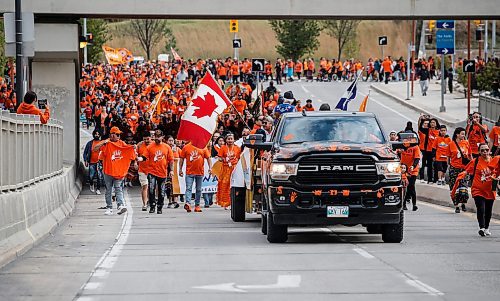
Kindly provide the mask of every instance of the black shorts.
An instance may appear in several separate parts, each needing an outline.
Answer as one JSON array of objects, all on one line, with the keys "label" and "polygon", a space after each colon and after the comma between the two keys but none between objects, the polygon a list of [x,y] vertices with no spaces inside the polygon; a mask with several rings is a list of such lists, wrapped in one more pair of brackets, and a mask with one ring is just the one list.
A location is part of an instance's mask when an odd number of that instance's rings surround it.
[{"label": "black shorts", "polygon": [[435,161],[435,165],[436,169],[438,172],[442,172],[445,173],[447,171],[448,165],[446,161]]}]

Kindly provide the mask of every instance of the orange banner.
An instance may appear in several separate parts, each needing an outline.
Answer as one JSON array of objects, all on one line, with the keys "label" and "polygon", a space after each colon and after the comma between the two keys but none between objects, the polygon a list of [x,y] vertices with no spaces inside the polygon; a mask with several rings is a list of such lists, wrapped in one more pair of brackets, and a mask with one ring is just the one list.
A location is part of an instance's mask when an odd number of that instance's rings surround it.
[{"label": "orange banner", "polygon": [[117,48],[117,49],[106,46],[102,46],[102,48],[105,54],[108,63],[112,65],[125,64],[132,61],[133,60],[133,56],[131,52],[128,49],[124,48]]}]

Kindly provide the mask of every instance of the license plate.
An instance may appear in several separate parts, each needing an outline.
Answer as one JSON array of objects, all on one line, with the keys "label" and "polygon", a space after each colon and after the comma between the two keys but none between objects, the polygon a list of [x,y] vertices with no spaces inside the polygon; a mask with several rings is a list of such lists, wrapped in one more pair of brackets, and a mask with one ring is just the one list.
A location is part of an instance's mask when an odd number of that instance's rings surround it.
[{"label": "license plate", "polygon": [[328,218],[333,217],[348,217],[349,215],[349,206],[327,206],[327,216]]}]

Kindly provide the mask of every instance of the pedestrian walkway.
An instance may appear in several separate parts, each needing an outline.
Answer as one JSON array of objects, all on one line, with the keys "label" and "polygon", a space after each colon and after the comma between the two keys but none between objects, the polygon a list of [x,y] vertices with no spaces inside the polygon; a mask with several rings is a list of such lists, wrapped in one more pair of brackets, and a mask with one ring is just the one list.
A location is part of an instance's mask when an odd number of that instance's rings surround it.
[{"label": "pedestrian walkway", "polygon": [[[386,95],[401,103],[418,111],[435,117],[441,122],[453,127],[464,125],[467,117],[467,99],[462,92],[455,91],[451,94],[449,93],[445,94],[445,102],[446,112],[440,112],[441,100],[441,82],[435,79],[430,81],[429,88],[427,92],[427,96],[422,96],[420,88],[419,81],[414,81],[414,96],[407,100],[407,82],[390,82],[389,84],[379,83],[373,83],[371,87],[378,92]],[[471,112],[477,111],[479,102],[477,98],[471,98]]]}]

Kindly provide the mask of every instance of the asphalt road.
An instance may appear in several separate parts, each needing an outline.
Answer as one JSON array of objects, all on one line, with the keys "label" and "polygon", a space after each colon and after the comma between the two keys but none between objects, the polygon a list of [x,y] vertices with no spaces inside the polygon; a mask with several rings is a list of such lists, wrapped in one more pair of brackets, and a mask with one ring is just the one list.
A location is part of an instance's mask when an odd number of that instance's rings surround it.
[{"label": "asphalt road", "polygon": [[[481,238],[477,234],[477,225],[474,215],[468,213],[454,214],[451,209],[422,203],[418,212],[406,212],[405,237],[401,244],[383,244],[380,235],[370,235],[361,227],[291,228],[287,244],[269,244],[260,231],[259,216],[248,215],[246,223],[232,223],[228,212],[216,207],[207,209],[202,213],[187,213],[180,209],[165,209],[163,215],[141,212],[139,191],[136,186],[125,195],[131,210],[124,216],[104,216],[103,211],[96,209],[104,203],[104,197],[90,195],[87,187],[81,194],[74,213],[53,234],[18,260],[0,270],[0,300],[142,300],[334,300],[499,300],[500,294],[500,222],[495,220],[491,227],[494,236]],[[403,128],[407,119],[415,121],[419,113],[399,106],[389,99],[372,92],[368,110],[378,114],[387,130]],[[317,108],[322,101],[334,105],[346,87],[347,83],[309,83],[301,85],[294,83],[280,87],[284,92],[290,86],[298,97],[312,97]],[[361,93],[368,93],[366,84],[360,82]],[[358,107],[361,99],[351,103],[351,109]]]}]

